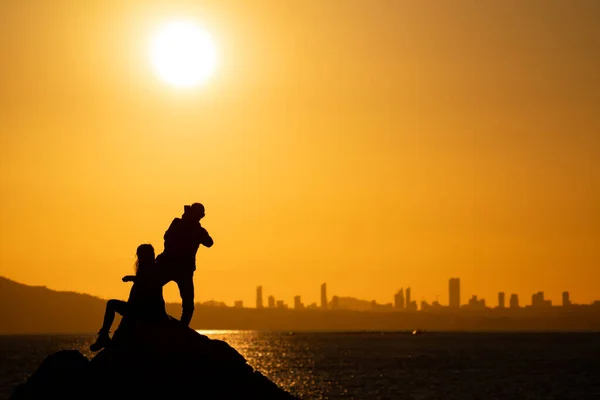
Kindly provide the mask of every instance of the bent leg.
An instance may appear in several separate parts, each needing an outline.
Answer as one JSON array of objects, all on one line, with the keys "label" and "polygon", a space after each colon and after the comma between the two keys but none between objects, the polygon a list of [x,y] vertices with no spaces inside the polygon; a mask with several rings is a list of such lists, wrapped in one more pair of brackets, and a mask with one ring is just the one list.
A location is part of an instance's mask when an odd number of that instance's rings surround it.
[{"label": "bent leg", "polygon": [[100,332],[108,333],[109,332],[115,317],[115,312],[119,313],[120,315],[125,316],[127,312],[128,305],[126,302],[119,300],[112,299],[107,302],[105,314],[102,328],[101,328]]},{"label": "bent leg", "polygon": [[180,277],[176,280],[180,293],[182,301],[182,313],[180,321],[186,326],[190,324],[194,310],[194,293],[193,272]]},{"label": "bent leg", "polygon": [[163,252],[156,257],[156,262],[158,269],[159,273],[159,277],[161,285],[163,286],[170,282],[174,280],[173,278],[172,267],[168,261],[167,257],[164,256]]},{"label": "bent leg", "polygon": [[94,352],[98,351],[107,346],[110,342],[109,332],[115,317],[115,311],[124,316],[129,313],[128,312],[129,305],[123,301],[111,299],[107,301],[103,324],[103,325],[99,332],[97,340],[92,344],[90,346],[90,350]]}]

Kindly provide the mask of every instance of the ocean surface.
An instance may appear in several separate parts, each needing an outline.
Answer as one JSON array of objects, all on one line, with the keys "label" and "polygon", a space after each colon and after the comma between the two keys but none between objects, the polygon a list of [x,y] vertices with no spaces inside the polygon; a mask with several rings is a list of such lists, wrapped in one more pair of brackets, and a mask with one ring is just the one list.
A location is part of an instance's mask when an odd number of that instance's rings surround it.
[{"label": "ocean surface", "polygon": [[[240,352],[253,367],[290,392],[304,399],[577,399],[600,399],[600,333],[427,333],[415,336],[398,332],[357,332],[343,333],[323,332],[283,333],[248,331],[199,331],[209,337],[226,341]],[[0,336],[0,398],[8,398],[16,386],[26,380],[37,368],[47,355],[63,349],[77,349],[90,358],[94,356],[87,350],[95,335],[30,335]]]}]

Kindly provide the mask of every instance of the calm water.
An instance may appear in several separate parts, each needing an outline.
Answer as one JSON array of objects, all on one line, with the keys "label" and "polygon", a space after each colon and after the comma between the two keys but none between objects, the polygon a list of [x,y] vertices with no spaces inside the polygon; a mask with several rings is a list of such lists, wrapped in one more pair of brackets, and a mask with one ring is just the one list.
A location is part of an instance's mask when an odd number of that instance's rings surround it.
[{"label": "calm water", "polygon": [[[210,337],[226,341],[240,352],[252,366],[292,393],[306,399],[509,399],[600,399],[600,333],[518,333],[510,334],[472,333],[428,333],[417,337],[401,333],[298,333],[294,334],[245,331],[203,331]],[[41,335],[37,336],[0,336],[0,399],[9,397],[15,386],[25,380],[49,354],[64,349],[77,349],[89,357],[93,356],[87,349],[94,335]]]}]

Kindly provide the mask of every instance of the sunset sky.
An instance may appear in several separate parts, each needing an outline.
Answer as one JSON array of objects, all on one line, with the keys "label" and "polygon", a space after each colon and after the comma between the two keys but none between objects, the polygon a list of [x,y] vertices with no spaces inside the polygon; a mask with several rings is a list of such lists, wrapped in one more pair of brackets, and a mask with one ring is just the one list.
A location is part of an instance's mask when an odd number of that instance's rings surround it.
[{"label": "sunset sky", "polygon": [[[411,286],[414,299],[448,303],[448,278],[461,277],[463,304],[474,293],[496,306],[496,292],[519,293],[522,305],[531,303],[531,293],[541,290],[557,304],[562,290],[570,290],[572,302],[587,303],[600,298],[600,1],[390,1],[339,0],[317,1],[230,1],[4,0],[0,6],[0,275],[27,284],[88,293],[105,298],[126,298],[131,284],[121,283],[121,277],[132,272],[136,246],[151,242],[160,253],[164,234],[172,219],[182,215],[184,203],[202,202],[207,209],[203,225],[216,241],[212,249],[200,248],[195,279],[197,301],[217,300],[254,306],[256,286],[290,304],[298,293],[306,304],[319,301],[319,284],[328,282],[329,293],[388,303],[399,288]],[[212,35],[218,62],[211,78],[196,87],[178,88],[157,77],[149,58],[149,42],[161,24],[178,18],[192,21]],[[175,283],[165,286],[166,301],[180,301]]]}]

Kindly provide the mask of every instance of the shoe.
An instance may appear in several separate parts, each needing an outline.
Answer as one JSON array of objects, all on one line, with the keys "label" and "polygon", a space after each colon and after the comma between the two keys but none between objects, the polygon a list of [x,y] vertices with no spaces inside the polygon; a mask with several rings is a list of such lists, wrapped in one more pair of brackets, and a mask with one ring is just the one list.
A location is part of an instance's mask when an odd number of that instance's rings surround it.
[{"label": "shoe", "polygon": [[94,352],[98,351],[110,344],[111,340],[109,336],[108,332],[99,332],[96,342],[91,345],[90,344],[90,349],[93,353]]}]

